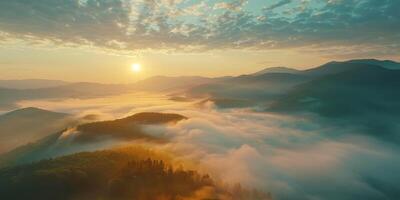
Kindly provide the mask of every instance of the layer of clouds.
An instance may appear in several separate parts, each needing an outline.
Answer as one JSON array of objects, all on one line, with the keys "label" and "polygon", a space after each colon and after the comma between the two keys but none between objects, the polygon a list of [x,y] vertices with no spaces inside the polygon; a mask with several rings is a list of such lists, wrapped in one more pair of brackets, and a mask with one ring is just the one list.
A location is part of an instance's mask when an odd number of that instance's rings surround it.
[{"label": "layer of clouds", "polygon": [[[245,186],[258,188],[264,191],[271,192],[275,199],[305,199],[309,200],[320,199],[329,200],[344,199],[396,199],[400,194],[398,184],[400,180],[400,176],[397,172],[400,166],[399,149],[398,145],[378,140],[360,133],[352,127],[338,126],[331,123],[324,123],[312,116],[292,116],[267,113],[258,113],[243,109],[218,110],[211,102],[204,107],[198,108],[195,103],[168,101],[157,95],[150,96],[134,94],[130,95],[86,100],[32,101],[19,103],[26,106],[48,106],[43,108],[59,111],[70,111],[82,115],[93,114],[101,115],[107,119],[118,118],[135,113],[146,111],[176,113],[184,115],[190,118],[174,125],[164,126],[147,126],[144,130],[148,133],[158,137],[166,138],[169,142],[165,144],[147,144],[156,149],[171,152],[176,156],[176,162],[192,161],[194,166],[220,180],[230,184],[239,182]],[[89,150],[105,148],[115,145],[115,143],[108,143],[89,146],[77,150]]]},{"label": "layer of clouds", "polygon": [[199,51],[219,49],[257,49],[261,50],[279,48],[307,48],[307,50],[321,51],[336,47],[341,49],[341,54],[354,53],[354,48],[362,49],[361,55],[368,55],[372,52],[379,52],[385,55],[396,55],[400,48],[400,16],[398,11],[400,7],[400,2],[396,0],[351,0],[329,1],[312,0],[306,1],[290,1],[284,0],[256,5],[244,0],[220,1],[212,3],[208,1],[166,0],[49,0],[26,1],[22,0],[0,1],[0,31],[3,38],[16,38],[28,40],[34,42],[50,42],[74,45],[87,45],[119,51],[131,51],[148,49],[157,50],[166,50]]},{"label": "layer of clouds", "polygon": [[[396,169],[400,166],[400,160],[396,156],[400,149],[396,146],[383,143],[374,139],[360,135],[352,130],[318,123],[311,118],[302,118],[264,113],[255,113],[244,110],[217,111],[213,109],[204,109],[200,111],[196,110],[176,111],[188,115],[190,119],[181,122],[164,130],[148,129],[151,132],[163,133],[172,140],[165,148],[178,154],[184,159],[197,161],[199,166],[203,167],[205,171],[228,183],[234,183],[239,182],[247,186],[256,187],[265,191],[270,191],[276,199],[393,199],[398,195],[396,183],[400,180],[400,176],[395,173]],[[340,137],[332,136],[340,133]]]}]

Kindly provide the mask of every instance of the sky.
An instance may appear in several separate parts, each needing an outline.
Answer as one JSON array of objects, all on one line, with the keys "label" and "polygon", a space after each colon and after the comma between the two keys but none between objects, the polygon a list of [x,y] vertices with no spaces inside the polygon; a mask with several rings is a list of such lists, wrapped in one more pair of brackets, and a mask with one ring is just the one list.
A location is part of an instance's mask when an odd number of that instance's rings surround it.
[{"label": "sky", "polygon": [[[114,83],[132,82],[155,75],[175,76],[196,75],[213,77],[251,73],[267,67],[284,66],[302,69],[314,67],[332,60],[345,60],[359,58],[370,58],[400,60],[400,1],[395,0],[229,0],[59,0],[0,0],[0,79],[22,79],[33,78]],[[128,69],[132,63],[140,63],[143,70],[139,73],[133,73]]]}]

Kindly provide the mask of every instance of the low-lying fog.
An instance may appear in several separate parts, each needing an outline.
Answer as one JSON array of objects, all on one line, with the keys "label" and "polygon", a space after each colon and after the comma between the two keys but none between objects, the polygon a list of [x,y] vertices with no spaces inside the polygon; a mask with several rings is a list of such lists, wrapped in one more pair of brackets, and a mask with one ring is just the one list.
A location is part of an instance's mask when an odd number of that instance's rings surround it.
[{"label": "low-lying fog", "polygon": [[333,125],[334,123],[323,123],[317,116],[305,115],[291,116],[279,114],[254,112],[250,109],[218,109],[210,102],[200,105],[195,102],[178,102],[170,101],[167,97],[158,95],[141,93],[103,98],[80,100],[55,100],[25,101],[17,103],[22,107],[32,106],[54,111],[72,113],[81,116],[92,114],[98,115],[99,119],[114,119],[145,111],[164,112],[181,114],[190,118],[173,125],[163,126],[146,126],[147,132],[157,136],[168,138],[169,142],[165,144],[154,144],[154,148],[172,152],[179,156],[175,159],[187,159],[197,164],[200,170],[206,171],[221,181],[228,183],[234,183],[239,182],[246,186],[255,187],[271,193],[276,199],[393,199],[400,194],[400,189],[398,185],[400,181],[400,162],[398,146],[360,134],[357,129],[350,126],[340,127]]}]

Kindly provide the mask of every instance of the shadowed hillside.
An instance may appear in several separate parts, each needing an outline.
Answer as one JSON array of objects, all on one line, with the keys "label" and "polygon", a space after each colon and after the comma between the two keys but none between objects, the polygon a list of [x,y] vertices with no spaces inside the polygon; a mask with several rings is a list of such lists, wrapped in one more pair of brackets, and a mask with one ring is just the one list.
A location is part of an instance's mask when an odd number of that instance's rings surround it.
[{"label": "shadowed hillside", "polygon": [[40,109],[31,107],[17,110],[1,115],[0,116],[0,154],[6,151],[8,151],[18,146],[33,142],[55,132],[65,128],[71,121],[69,115],[62,113],[58,113]]},{"label": "shadowed hillside", "polygon": [[301,85],[297,86],[273,105],[272,108],[287,110],[306,110],[319,113],[328,116],[335,116],[339,117],[351,115],[360,115],[372,112],[373,113],[397,114],[400,110],[400,106],[398,103],[400,99],[400,93],[397,91],[400,86],[400,70],[391,70],[376,66],[367,65],[363,67],[328,76],[323,77]]},{"label": "shadowed hillside", "polygon": [[352,126],[358,126],[366,130],[364,132],[371,134],[381,139],[385,139],[391,141],[399,142],[400,138],[398,132],[400,125],[396,119],[399,117],[400,109],[400,95],[399,91],[400,83],[400,70],[392,70],[383,68],[379,66],[372,66],[368,65],[363,67],[332,75],[326,76],[298,86],[283,96],[269,107],[267,111],[292,112],[308,112],[315,113],[324,117],[331,119],[330,122],[338,122]]}]

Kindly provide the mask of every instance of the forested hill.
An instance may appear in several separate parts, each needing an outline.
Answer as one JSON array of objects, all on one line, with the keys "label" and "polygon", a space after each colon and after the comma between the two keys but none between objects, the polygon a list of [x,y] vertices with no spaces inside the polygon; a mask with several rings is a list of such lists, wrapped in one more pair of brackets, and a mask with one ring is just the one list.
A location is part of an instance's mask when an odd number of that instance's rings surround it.
[{"label": "forested hill", "polygon": [[201,175],[195,171],[174,168],[159,156],[147,150],[137,147],[126,148],[86,153],[81,153],[53,159],[41,161],[37,163],[11,168],[0,169],[0,199],[39,199],[43,200],[52,199],[62,200],[77,199],[108,199],[112,200],[127,199],[149,200],[202,199],[240,199],[253,200],[270,199],[268,195],[255,191],[249,191],[236,186],[230,189],[217,185],[208,175]]}]

